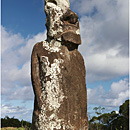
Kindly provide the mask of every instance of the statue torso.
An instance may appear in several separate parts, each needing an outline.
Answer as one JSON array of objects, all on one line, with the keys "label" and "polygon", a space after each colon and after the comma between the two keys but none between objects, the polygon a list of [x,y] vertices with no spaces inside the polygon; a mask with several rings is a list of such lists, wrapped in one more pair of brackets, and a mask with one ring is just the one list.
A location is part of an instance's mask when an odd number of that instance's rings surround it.
[{"label": "statue torso", "polygon": [[41,86],[39,86],[41,90],[40,95],[41,102],[40,104],[42,105],[37,104],[37,101],[35,101],[34,115],[36,120],[35,121],[34,120],[36,129],[41,130],[51,130],[51,128],[55,128],[55,130],[59,130],[57,129],[64,130],[84,130],[85,126],[87,126],[87,114],[86,116],[87,106],[86,104],[87,100],[86,93],[85,75],[85,71],[84,62],[82,57],[76,48],[75,50],[69,51],[67,47],[63,45],[61,47],[58,43],[54,45],[50,45],[48,42],[44,41],[45,42],[36,43],[38,44],[34,47],[37,47],[37,56],[39,64],[39,71]]}]

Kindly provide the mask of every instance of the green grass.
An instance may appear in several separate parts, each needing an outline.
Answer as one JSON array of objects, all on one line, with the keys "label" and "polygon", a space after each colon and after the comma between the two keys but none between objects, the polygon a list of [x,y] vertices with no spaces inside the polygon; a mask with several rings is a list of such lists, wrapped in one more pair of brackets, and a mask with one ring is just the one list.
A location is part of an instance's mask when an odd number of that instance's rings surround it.
[{"label": "green grass", "polygon": [[26,130],[26,128],[21,128],[23,127],[18,128],[12,127],[3,127],[5,128],[1,128],[1,130]]}]

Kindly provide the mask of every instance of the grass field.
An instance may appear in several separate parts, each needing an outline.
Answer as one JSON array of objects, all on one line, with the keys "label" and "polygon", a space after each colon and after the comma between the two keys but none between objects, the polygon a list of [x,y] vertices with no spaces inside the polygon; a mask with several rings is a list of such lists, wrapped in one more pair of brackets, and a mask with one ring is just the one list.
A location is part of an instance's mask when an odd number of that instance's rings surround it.
[{"label": "grass field", "polygon": [[27,130],[25,128],[21,128],[11,127],[3,127],[5,128],[1,128],[1,130]]}]

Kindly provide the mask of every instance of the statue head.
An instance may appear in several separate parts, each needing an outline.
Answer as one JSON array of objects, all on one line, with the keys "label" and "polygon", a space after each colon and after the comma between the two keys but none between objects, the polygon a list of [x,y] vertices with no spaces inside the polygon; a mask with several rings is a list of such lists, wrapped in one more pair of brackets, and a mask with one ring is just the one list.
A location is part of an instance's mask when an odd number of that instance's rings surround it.
[{"label": "statue head", "polygon": [[81,44],[80,32],[79,31],[79,22],[77,14],[71,11],[70,9],[69,0],[45,0],[45,5],[46,21],[47,33],[47,37],[50,39],[54,39],[59,41],[63,41],[68,43]]}]

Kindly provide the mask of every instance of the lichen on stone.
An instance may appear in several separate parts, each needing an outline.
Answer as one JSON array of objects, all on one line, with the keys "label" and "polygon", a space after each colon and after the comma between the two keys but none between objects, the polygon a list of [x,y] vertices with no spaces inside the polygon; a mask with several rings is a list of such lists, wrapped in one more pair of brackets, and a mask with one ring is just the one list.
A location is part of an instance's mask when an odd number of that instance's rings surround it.
[{"label": "lichen on stone", "polygon": [[[60,82],[59,84],[61,77],[62,79],[61,69],[61,65],[64,61],[63,59],[57,58],[59,59],[54,59],[52,64],[50,64],[50,63],[47,56],[41,56],[42,67],[42,71],[45,72],[45,77],[50,77],[50,81],[46,81],[46,84],[43,80],[42,85],[42,91],[40,99],[44,101],[44,104],[42,106],[41,111],[39,115],[39,117],[37,121],[37,124],[39,124],[38,130],[53,130],[54,128],[59,129],[63,126],[64,119],[59,119],[57,115],[58,113],[58,111],[62,103],[64,98],[65,98],[62,88],[60,88]],[[47,42],[45,42],[44,47],[49,51],[51,51],[55,52],[57,49],[54,47],[49,48]],[[47,111],[53,111],[53,113],[49,116],[47,115]]]},{"label": "lichen on stone", "polygon": [[59,43],[53,45],[53,44],[46,42],[48,41],[43,41],[43,46],[45,49],[46,50],[47,50],[49,54],[52,52],[59,52],[60,50],[61,43],[57,41],[55,41]]},{"label": "lichen on stone", "polygon": [[63,10],[58,6],[52,3],[48,2],[45,7],[45,11],[47,15],[47,18],[49,22],[46,23],[48,30],[48,35],[52,37],[57,36],[55,35],[59,35],[58,34],[63,32],[63,23],[60,18],[63,16]]}]

